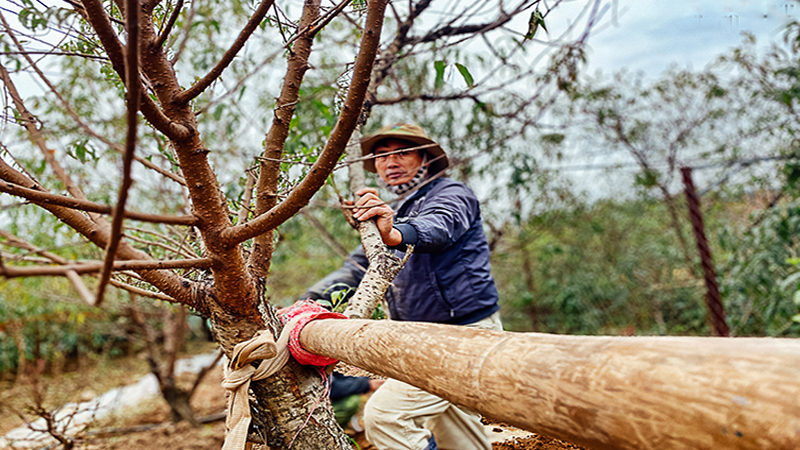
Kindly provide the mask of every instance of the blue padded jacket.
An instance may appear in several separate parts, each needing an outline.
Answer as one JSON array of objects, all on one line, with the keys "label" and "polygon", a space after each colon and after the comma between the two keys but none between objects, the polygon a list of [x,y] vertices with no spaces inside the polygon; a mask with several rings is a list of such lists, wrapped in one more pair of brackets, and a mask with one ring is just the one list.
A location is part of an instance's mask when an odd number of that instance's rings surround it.
[{"label": "blue padded jacket", "polygon": [[[403,243],[394,249],[399,255],[409,245],[414,245],[414,252],[387,291],[386,298],[392,319],[396,320],[458,324],[469,324],[485,318],[499,310],[497,289],[490,273],[489,248],[482,226],[479,203],[473,192],[463,184],[447,178],[439,178],[431,182],[400,204],[392,205],[395,212],[395,227],[403,234]],[[344,283],[355,288],[365,272],[358,266],[367,267],[368,261],[360,245],[347,259],[342,268],[332,273],[313,286],[306,295],[312,299],[329,298],[325,290],[336,283]]]}]

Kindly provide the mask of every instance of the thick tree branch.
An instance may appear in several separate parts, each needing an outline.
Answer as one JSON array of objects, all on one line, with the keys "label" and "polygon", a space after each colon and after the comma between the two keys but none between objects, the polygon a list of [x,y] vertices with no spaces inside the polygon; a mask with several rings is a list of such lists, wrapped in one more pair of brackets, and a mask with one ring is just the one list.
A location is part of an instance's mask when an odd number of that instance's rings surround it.
[{"label": "thick tree branch", "polygon": [[262,0],[258,8],[251,17],[234,42],[217,64],[210,72],[188,89],[182,92],[176,96],[175,102],[180,105],[188,103],[199,95],[216,80],[233,60],[238,53],[264,18],[272,5],[274,0]]},{"label": "thick tree branch", "polygon": [[[362,222],[356,221],[356,227],[359,232],[361,240],[369,265],[356,291],[350,299],[343,314],[350,318],[371,318],[377,305],[384,296],[387,289],[402,268],[413,251],[413,246],[408,246],[405,257],[401,260],[385,244],[378,229],[375,219]],[[349,166],[350,189],[352,194],[365,187],[365,179],[362,161]],[[359,142],[359,134],[357,130],[351,137],[351,141],[347,151],[348,159],[358,159],[361,153]]]},{"label": "thick tree branch", "polygon": [[[14,267],[6,266],[2,275],[8,278],[36,276],[66,276],[68,272],[72,271],[78,274],[96,273],[105,270],[103,262],[97,261],[57,266],[38,266]],[[213,263],[212,258],[197,258],[178,260],[164,261],[148,259],[142,260],[115,261],[112,266],[113,271],[134,270],[138,271],[143,270],[147,271],[168,269],[209,268]]]},{"label": "thick tree branch", "polygon": [[[105,11],[101,0],[81,0],[86,12],[84,16],[94,29],[108,55],[114,69],[124,82],[126,82],[125,59],[125,50],[114,31],[109,18]],[[147,120],[157,129],[172,139],[184,139],[191,135],[190,130],[185,126],[175,123],[166,116],[144,90],[139,87],[140,99],[139,97],[141,111]],[[140,84],[138,76],[135,83]]]},{"label": "thick tree branch", "polygon": [[125,150],[123,157],[122,180],[118,194],[118,198],[113,214],[109,241],[106,251],[103,270],[101,271],[96,302],[98,306],[102,303],[106,286],[111,276],[111,270],[122,234],[125,207],[132,183],[131,170],[136,146],[138,125],[137,114],[139,110],[140,89],[138,61],[139,53],[139,0],[126,0],[126,28],[128,35],[128,40],[126,48],[126,68],[127,102],[127,132]]},{"label": "thick tree branch", "polygon": [[[110,206],[99,204],[85,200],[53,194],[35,189],[26,188],[10,182],[4,181],[0,183],[0,191],[12,195],[18,196],[38,203],[56,205],[78,210],[83,211],[101,214],[111,214],[114,208]],[[197,226],[199,222],[196,217],[188,215],[182,216],[174,216],[151,214],[129,211],[124,211],[124,217],[145,222],[170,224],[174,225]]]},{"label": "thick tree branch", "polygon": [[[8,25],[2,13],[0,13],[0,18],[10,37],[25,58],[28,63],[34,70],[42,81],[47,85],[49,89],[56,97],[69,116],[71,117],[86,134],[99,140],[107,145],[114,150],[120,153],[124,153],[124,149],[117,144],[110,141],[97,133],[82,120],[58,91],[30,56],[30,52],[26,52],[24,48]],[[146,159],[135,156],[135,160],[147,167],[177,182],[182,185],[185,185],[185,181],[179,176],[163,169],[157,166]]]},{"label": "thick tree branch", "polygon": [[47,147],[45,139],[41,132],[36,126],[37,121],[35,117],[26,107],[7,71],[4,66],[0,63],[0,76],[20,116],[21,122],[23,124],[31,139],[40,150],[45,160],[58,178],[63,183],[70,194],[77,199],[86,200],[86,197],[80,188],[76,185],[56,159],[52,151]]},{"label": "thick tree branch", "polygon": [[[171,272],[142,270],[139,274],[143,279],[171,297],[176,301],[201,310],[206,308],[193,288],[194,282],[182,278]],[[37,205],[49,211],[57,218],[101,248],[105,248],[108,237],[108,226],[98,226],[82,213],[68,208],[32,201]],[[35,186],[36,190],[45,191],[42,187],[18,172],[0,159],[0,178],[18,185],[23,184],[31,184]],[[117,253],[118,259],[145,260],[151,257],[146,254],[124,243],[122,243]]]},{"label": "thick tree branch", "polygon": [[380,37],[386,4],[386,0],[374,0],[368,3],[366,24],[354,69],[351,85],[341,113],[321,156],[311,169],[308,175],[291,193],[287,199],[269,211],[248,223],[225,230],[220,237],[230,245],[243,242],[276,227],[298,212],[303,206],[307,205],[313,195],[318,191],[332,171],[344,151],[349,138],[356,126],[361,113],[370,79],[370,75],[380,41]]},{"label": "thick tree branch", "polygon": [[[298,98],[304,76],[309,67],[308,62],[314,37],[308,32],[298,40],[289,57],[281,93],[277,101],[278,105],[273,114],[273,120],[265,141],[264,155],[267,159],[260,160],[261,171],[256,186],[255,216],[257,217],[274,208],[277,203],[277,191],[280,175],[280,163],[276,161],[281,159]],[[273,230],[269,230],[255,238],[254,247],[249,259],[249,266],[255,275],[267,277],[273,251]],[[305,0],[299,27],[305,28],[318,20],[320,0]]]}]

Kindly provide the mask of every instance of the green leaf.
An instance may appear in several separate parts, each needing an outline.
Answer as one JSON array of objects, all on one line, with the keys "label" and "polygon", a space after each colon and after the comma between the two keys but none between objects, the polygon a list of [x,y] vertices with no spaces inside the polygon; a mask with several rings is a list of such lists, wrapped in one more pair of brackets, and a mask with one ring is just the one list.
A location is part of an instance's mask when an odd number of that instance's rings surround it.
[{"label": "green leaf", "polygon": [[464,80],[469,87],[469,88],[473,88],[474,86],[474,80],[468,69],[463,65],[458,63],[455,64],[455,65],[464,79]]},{"label": "green leaf", "polygon": [[792,321],[800,323],[800,314],[799,314],[792,316]]},{"label": "green leaf", "polygon": [[214,119],[218,121],[220,119],[225,108],[225,104],[220,104],[215,109],[213,113],[213,115]]},{"label": "green leaf", "polygon": [[537,8],[531,15],[529,19],[528,30],[525,36],[525,40],[533,39],[540,25],[547,33],[548,31],[545,24],[544,18],[541,12]]},{"label": "green leaf", "polygon": [[800,291],[796,291],[794,294],[793,298],[793,302],[797,305],[800,306]]},{"label": "green leaf", "polygon": [[546,134],[541,136],[542,141],[548,143],[557,145],[562,143],[565,139],[565,135],[563,134],[558,133],[554,133],[552,134]]},{"label": "green leaf", "polygon": [[446,63],[440,60],[434,62],[434,66],[436,73],[435,85],[435,89],[441,89],[444,84],[444,72],[446,67]]},{"label": "green leaf", "polygon": [[87,162],[86,161],[86,150],[85,143],[78,143],[75,148],[75,154],[78,160],[79,160],[83,163]]}]

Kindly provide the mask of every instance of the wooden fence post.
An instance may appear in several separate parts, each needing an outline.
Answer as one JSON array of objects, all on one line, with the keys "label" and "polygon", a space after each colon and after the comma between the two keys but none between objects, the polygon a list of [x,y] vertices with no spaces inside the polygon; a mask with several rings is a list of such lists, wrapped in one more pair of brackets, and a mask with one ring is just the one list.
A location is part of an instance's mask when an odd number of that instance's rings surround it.
[{"label": "wooden fence post", "polygon": [[706,236],[699,200],[692,178],[692,167],[682,167],[681,170],[692,226],[701,260],[707,292],[706,293],[706,301],[716,336],[729,336],[729,330],[725,318],[725,313],[717,283],[716,274],[710,249]]}]

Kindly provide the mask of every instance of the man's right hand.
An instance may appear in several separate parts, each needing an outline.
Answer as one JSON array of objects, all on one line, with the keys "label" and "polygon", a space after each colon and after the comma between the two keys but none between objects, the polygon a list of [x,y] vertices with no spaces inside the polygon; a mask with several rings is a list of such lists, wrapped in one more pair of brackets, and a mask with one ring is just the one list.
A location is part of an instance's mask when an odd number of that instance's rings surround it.
[{"label": "man's right hand", "polygon": [[357,220],[364,221],[374,217],[383,242],[390,247],[399,245],[402,241],[402,235],[399,230],[393,227],[393,222],[394,212],[390,206],[381,200],[376,189],[372,188],[363,188],[355,193],[361,197],[356,201],[353,217]]}]

